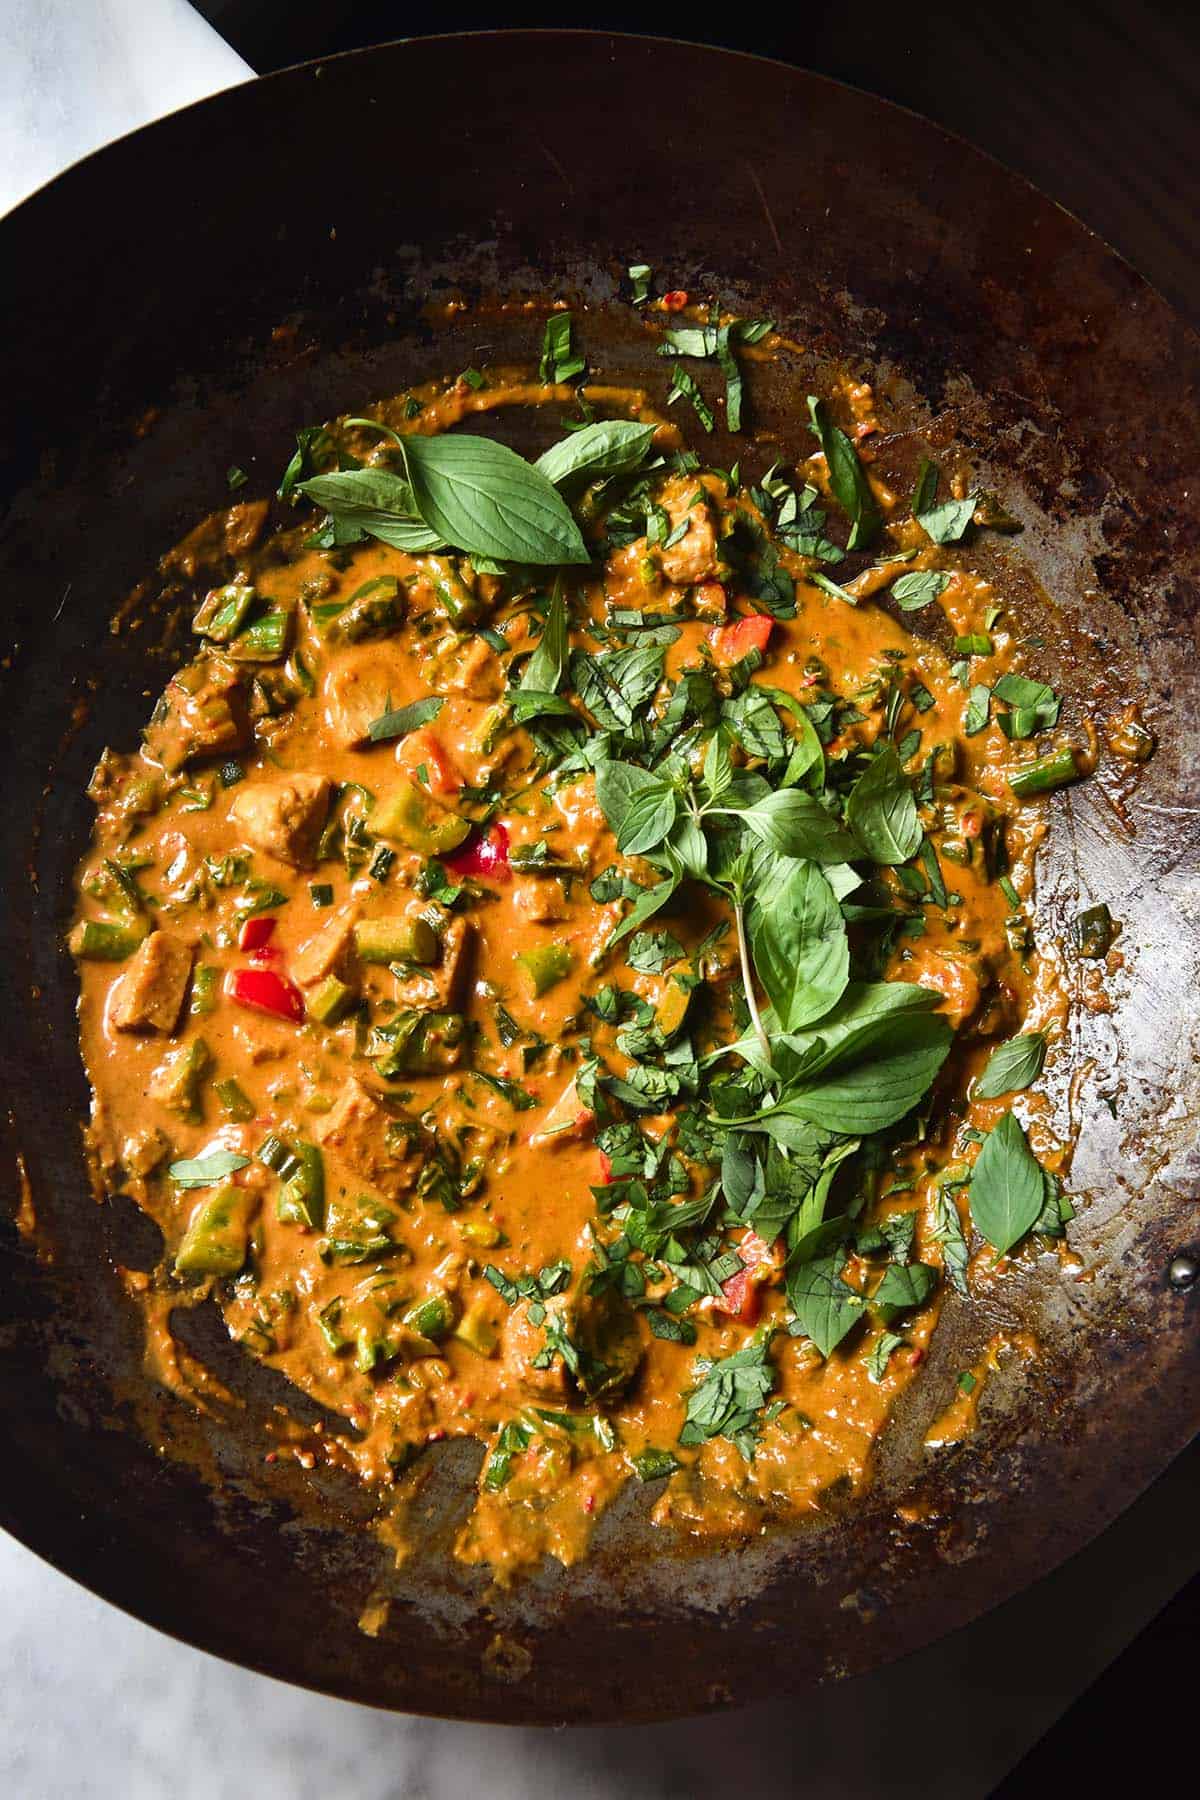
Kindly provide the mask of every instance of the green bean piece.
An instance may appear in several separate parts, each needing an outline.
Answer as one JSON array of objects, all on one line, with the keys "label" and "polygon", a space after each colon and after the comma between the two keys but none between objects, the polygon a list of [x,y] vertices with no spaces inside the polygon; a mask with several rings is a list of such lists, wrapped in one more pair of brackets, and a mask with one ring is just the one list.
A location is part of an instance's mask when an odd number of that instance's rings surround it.
[{"label": "green bean piece", "polygon": [[266,613],[241,632],[226,647],[226,653],[232,660],[276,662],[285,656],[289,648],[293,615],[289,610],[278,610]]},{"label": "green bean piece", "polygon": [[1052,791],[1078,779],[1081,774],[1074,749],[1068,747],[1018,769],[1009,776],[1009,784],[1014,794],[1023,799]]},{"label": "green bean piece", "polygon": [[285,1183],[278,1201],[278,1216],[283,1222],[301,1224],[315,1230],[323,1228],[325,1213],[325,1183],[323,1157],[317,1146],[298,1140],[293,1146],[298,1168]]},{"label": "green bean piece", "polygon": [[222,1109],[233,1121],[243,1123],[253,1119],[256,1114],[256,1107],[235,1079],[229,1078],[214,1083],[213,1090]]},{"label": "green bean piece", "polygon": [[403,1315],[403,1324],[417,1334],[434,1342],[439,1341],[450,1333],[455,1323],[454,1307],[447,1295],[439,1294],[428,1297],[411,1308]]},{"label": "green bean piece", "polygon": [[418,916],[410,918],[397,917],[358,921],[354,927],[355,948],[361,961],[370,964],[386,964],[396,962],[430,965],[437,959],[439,946],[437,934],[424,918]]},{"label": "green bean piece", "polygon": [[238,633],[258,598],[255,587],[243,582],[235,582],[210,591],[193,618],[192,631],[220,644],[226,644]]},{"label": "green bean piece", "polygon": [[218,1003],[220,980],[220,970],[212,965],[199,965],[194,972],[192,982],[192,990],[189,1011],[194,1016],[203,1016],[215,1012]]}]

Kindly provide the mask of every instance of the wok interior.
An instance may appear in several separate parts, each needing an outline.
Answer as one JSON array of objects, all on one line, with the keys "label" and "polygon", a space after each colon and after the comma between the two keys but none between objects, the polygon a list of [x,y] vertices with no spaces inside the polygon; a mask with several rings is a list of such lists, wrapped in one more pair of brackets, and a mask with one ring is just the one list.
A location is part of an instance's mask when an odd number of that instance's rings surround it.
[{"label": "wok interior", "polygon": [[[1192,1019],[1197,970],[1196,515],[1186,484],[1196,465],[1198,347],[1160,301],[1079,226],[990,163],[915,119],[816,78],[717,52],[574,34],[500,35],[392,47],[289,73],[194,108],[83,165],[8,220],[11,316],[4,322],[8,517],[0,550],[15,651],[2,677],[12,740],[4,816],[4,1084],[39,1226],[32,1240],[0,1226],[0,1405],[10,1443],[0,1482],[0,1520],[42,1553],[142,1616],[255,1667],[387,1705],[507,1719],[661,1716],[871,1665],[952,1626],[1050,1566],[1109,1518],[1195,1429],[1194,1329],[1163,1272],[1192,1230],[1186,1202],[1200,1196]],[[570,298],[589,354],[611,380],[667,384],[618,288],[621,270],[644,259],[682,286],[784,323],[807,353],[749,374],[757,426],[801,450],[803,397],[843,357],[872,369],[898,426],[966,449],[1027,530],[1000,563],[1026,562],[1062,608],[1045,614],[1034,584],[1006,573],[1015,608],[1046,640],[1038,671],[1111,710],[1125,691],[1140,698],[1161,748],[1131,794],[1093,782],[1057,804],[1041,877],[1038,935],[1061,933],[1077,905],[1105,899],[1123,925],[1111,1013],[1076,1013],[1073,1068],[1094,1067],[1055,1103],[1081,1135],[1070,1188],[1085,1201],[1071,1236],[1092,1277],[1069,1282],[1050,1255],[1013,1285],[1013,1318],[1037,1332],[1043,1355],[991,1389],[977,1439],[930,1466],[919,1437],[991,1324],[950,1307],[926,1379],[907,1396],[867,1503],[815,1530],[780,1530],[732,1555],[674,1555],[632,1492],[604,1524],[591,1561],[497,1596],[445,1554],[475,1466],[471,1450],[449,1450],[427,1492],[428,1543],[399,1573],[354,1523],[371,1503],[347,1482],[262,1463],[262,1422],[285,1391],[232,1347],[211,1308],[188,1319],[196,1347],[246,1402],[231,1418],[192,1419],[149,1395],[113,1264],[148,1266],[157,1251],[134,1207],[92,1205],[78,1130],[88,1100],[75,1046],[73,970],[62,949],[72,870],[91,823],[83,788],[101,746],[129,740],[173,658],[171,621],[154,616],[152,579],[134,632],[107,629],[118,604],[200,514],[221,505],[231,462],[251,472],[246,496],[270,491],[300,426],[471,363],[530,359],[540,332],[522,297]],[[380,1638],[358,1631],[363,1604],[379,1592],[393,1601]],[[439,107],[449,85],[472,99],[450,130]],[[893,1508],[903,1496],[925,1515],[902,1527]],[[600,139],[581,120],[620,117]]]}]

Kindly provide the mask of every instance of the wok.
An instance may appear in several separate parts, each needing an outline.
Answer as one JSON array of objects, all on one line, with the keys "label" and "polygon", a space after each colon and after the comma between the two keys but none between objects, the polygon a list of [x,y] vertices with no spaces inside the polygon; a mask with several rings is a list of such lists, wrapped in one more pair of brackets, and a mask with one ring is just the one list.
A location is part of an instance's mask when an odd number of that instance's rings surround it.
[{"label": "wok", "polygon": [[[1160,298],[1080,224],[985,157],[904,111],[807,73],[706,48],[593,34],[512,32],[395,45],[285,72],[192,107],[93,156],[24,204],[1,226],[5,633],[1,1088],[6,1116],[0,1232],[0,1524],[96,1592],[194,1644],[273,1675],[392,1708],[513,1721],[654,1719],[853,1674],[933,1639],[1028,1583],[1087,1541],[1186,1443],[1200,1421],[1199,1289],[1171,1286],[1171,1259],[1197,1245],[1198,711],[1200,345]],[[102,745],[131,743],[175,649],[148,593],[142,631],[109,631],[116,605],[202,512],[222,505],[228,464],[250,471],[249,496],[272,488],[296,428],[438,372],[532,351],[537,323],[494,306],[431,324],[426,300],[551,292],[571,298],[605,373],[663,384],[636,316],[610,302],[625,264],[641,259],[681,286],[785,322],[807,357],[751,372],[759,426],[796,450],[798,397],[838,357],[880,370],[891,417],[933,443],[959,441],[1028,527],[997,577],[1040,618],[1022,563],[1056,596],[1038,666],[1102,707],[1139,696],[1160,748],[1137,784],[1102,778],[1056,799],[1039,903],[1043,939],[1061,938],[1076,905],[1105,899],[1123,927],[1109,1010],[1075,1014],[1070,1087],[1054,1103],[1078,1127],[1076,1271],[1042,1256],[982,1309],[949,1307],[932,1362],[889,1435],[873,1491],[852,1510],[715,1553],[679,1553],[648,1525],[638,1493],[603,1524],[592,1560],[500,1594],[447,1558],[445,1520],[464,1508],[471,1456],[452,1450],[437,1467],[423,1548],[399,1572],[360,1523],[367,1501],[341,1480],[263,1462],[262,1422],[285,1396],[262,1372],[243,1370],[217,1319],[197,1313],[186,1327],[243,1399],[239,1409],[197,1419],[151,1393],[115,1265],[151,1263],[156,1248],[131,1206],[92,1203],[79,1139],[87,1096],[76,1053],[73,970],[62,948],[74,865],[91,825],[83,786]],[[959,1450],[931,1459],[920,1435],[986,1337],[1014,1321],[1037,1333],[1040,1357],[1011,1363],[986,1389],[980,1431]],[[367,1598],[392,1598],[377,1638],[357,1625]],[[25,1170],[37,1228],[16,1231]]]}]

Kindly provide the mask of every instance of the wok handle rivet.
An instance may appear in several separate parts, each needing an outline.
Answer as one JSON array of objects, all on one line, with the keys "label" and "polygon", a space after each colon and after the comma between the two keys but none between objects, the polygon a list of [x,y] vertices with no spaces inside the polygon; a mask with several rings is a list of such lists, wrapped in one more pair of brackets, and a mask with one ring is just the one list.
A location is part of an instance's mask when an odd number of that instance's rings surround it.
[{"label": "wok handle rivet", "polygon": [[1189,1252],[1182,1252],[1175,1256],[1168,1269],[1168,1278],[1172,1287],[1179,1291],[1185,1291],[1193,1287],[1200,1278],[1200,1258]]}]

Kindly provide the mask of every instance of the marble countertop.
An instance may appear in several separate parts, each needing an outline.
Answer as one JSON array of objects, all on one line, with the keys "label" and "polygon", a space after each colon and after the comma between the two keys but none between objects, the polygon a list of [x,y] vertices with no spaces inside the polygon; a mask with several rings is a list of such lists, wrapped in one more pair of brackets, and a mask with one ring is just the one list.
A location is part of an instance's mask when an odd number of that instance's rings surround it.
[{"label": "marble countertop", "polygon": [[[457,1800],[475,1790],[499,1800],[568,1793],[576,1800],[666,1800],[730,1786],[821,1799],[918,1795],[924,1800],[966,1800],[984,1794],[1200,1565],[1194,1522],[1200,1491],[1200,1458],[1194,1450],[1104,1537],[1045,1582],[967,1630],[890,1670],[798,1701],[765,1705],[734,1716],[659,1727],[537,1732],[388,1716],[276,1684],[171,1641],[100,1601],[0,1534],[0,1790],[18,1800],[162,1800],[218,1800],[287,1794],[290,1800]],[[0,9],[0,213],[91,149],[178,106],[251,77],[254,72],[181,0],[5,0]],[[932,1722],[937,1753],[920,1757],[911,1727]]]}]

